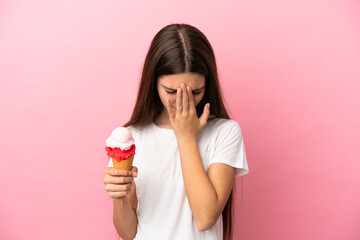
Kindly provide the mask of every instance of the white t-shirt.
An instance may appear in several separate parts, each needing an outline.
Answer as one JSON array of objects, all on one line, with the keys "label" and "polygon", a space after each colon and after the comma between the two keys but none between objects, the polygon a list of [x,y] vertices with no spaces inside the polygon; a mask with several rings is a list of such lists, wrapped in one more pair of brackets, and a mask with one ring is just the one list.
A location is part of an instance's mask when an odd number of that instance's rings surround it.
[{"label": "white t-shirt", "polygon": [[[134,137],[136,147],[133,165],[138,167],[138,176],[134,178],[138,203],[136,212],[138,220],[137,234],[134,239],[139,240],[167,239],[180,240],[186,239],[199,240],[223,240],[223,225],[221,213],[217,222],[212,228],[202,232],[197,229],[189,204],[185,190],[182,173],[178,146],[175,134],[172,129],[168,129],[160,128],[153,123],[141,129],[133,128],[132,126],[128,127]],[[241,129],[237,122],[227,119],[217,119],[209,120],[204,128],[199,132],[197,137],[199,149],[204,167],[206,172],[211,164],[217,162],[224,163],[236,168],[236,177],[249,173]],[[111,161],[109,161],[109,167],[113,166]]]}]

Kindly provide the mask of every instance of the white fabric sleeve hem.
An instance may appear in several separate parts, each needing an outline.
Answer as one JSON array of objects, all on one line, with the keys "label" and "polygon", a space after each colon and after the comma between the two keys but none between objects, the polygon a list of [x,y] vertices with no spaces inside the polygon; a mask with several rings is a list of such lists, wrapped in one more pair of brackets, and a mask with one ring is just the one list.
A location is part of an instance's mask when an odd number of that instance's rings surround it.
[{"label": "white fabric sleeve hem", "polygon": [[243,140],[241,128],[237,122],[230,120],[227,125],[222,128],[217,137],[215,143],[215,147],[213,155],[209,162],[209,167],[213,163],[217,162],[226,164],[232,167],[236,168],[235,177],[241,176],[250,172],[248,168],[244,142]]},{"label": "white fabric sleeve hem", "polygon": [[243,176],[244,175],[248,173],[249,173],[249,169],[246,168],[241,166],[242,167],[232,165],[226,162],[224,162],[220,160],[219,161],[213,162],[209,165],[209,166],[214,163],[222,163],[232,167],[236,168],[235,177]]}]

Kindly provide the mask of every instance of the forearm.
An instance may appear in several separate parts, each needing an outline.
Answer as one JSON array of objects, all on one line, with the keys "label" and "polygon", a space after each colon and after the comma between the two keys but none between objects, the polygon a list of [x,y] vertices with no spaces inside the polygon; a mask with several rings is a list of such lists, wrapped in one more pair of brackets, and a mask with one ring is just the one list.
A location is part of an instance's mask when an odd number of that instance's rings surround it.
[{"label": "forearm", "polygon": [[179,140],[178,141],[181,161],[182,171],[186,193],[189,201],[189,204],[199,230],[206,230],[209,226],[209,224],[215,223],[218,214],[213,209],[217,209],[218,201],[217,194],[204,168],[199,151],[196,137]]},{"label": "forearm", "polygon": [[126,240],[131,240],[135,237],[137,230],[137,223],[138,225],[137,217],[135,213],[131,207],[130,202],[127,196],[124,199],[124,204],[121,208],[120,198],[114,199],[113,200],[113,222],[117,232],[122,239]]}]

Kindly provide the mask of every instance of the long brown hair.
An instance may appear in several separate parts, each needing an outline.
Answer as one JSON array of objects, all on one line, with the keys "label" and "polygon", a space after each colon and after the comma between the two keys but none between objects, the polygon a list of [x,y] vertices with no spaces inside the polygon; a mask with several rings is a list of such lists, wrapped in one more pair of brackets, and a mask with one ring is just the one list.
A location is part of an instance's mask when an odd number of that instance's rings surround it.
[{"label": "long brown hair", "polygon": [[[161,29],[155,36],[152,41],[146,57],[142,71],[142,75],[136,102],[131,118],[124,126],[144,126],[155,120],[161,112],[164,107],[160,100],[156,85],[156,82],[159,76],[181,73],[197,73],[205,76],[205,92],[203,98],[196,107],[198,116],[200,116],[206,103],[210,103],[210,113],[215,118],[223,118],[230,119],[222,100],[214,52],[211,45],[204,34],[196,28],[187,24],[170,24]],[[223,240],[228,240],[232,239],[232,207],[233,197],[232,191],[225,207],[222,212],[223,222]]]}]

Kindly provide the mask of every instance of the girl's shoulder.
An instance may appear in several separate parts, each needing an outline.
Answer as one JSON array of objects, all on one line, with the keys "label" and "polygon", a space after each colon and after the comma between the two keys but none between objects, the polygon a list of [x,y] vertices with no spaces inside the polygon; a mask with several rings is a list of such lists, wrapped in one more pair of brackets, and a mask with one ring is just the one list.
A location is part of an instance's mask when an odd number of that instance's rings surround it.
[{"label": "girl's shoulder", "polygon": [[131,126],[126,127],[132,134],[132,135],[136,134],[135,135],[141,130],[140,127],[136,127],[131,125]]},{"label": "girl's shoulder", "polygon": [[200,136],[204,139],[208,139],[214,144],[215,148],[221,148],[225,149],[232,145],[236,143],[240,144],[243,138],[242,130],[241,130],[240,126],[237,121],[231,119],[219,118],[215,118],[210,120],[209,120],[207,124],[202,131]]},{"label": "girl's shoulder", "polygon": [[142,133],[146,132],[143,130],[147,130],[151,129],[150,126],[151,128],[151,124],[147,124],[149,125],[141,126],[133,126],[133,125],[126,127],[132,134],[133,136],[134,137],[139,134]]},{"label": "girl's shoulder", "polygon": [[236,129],[241,131],[240,126],[237,121],[231,119],[221,118],[212,118],[208,120],[207,125],[206,125],[209,130],[216,131],[221,131],[231,129]]}]

